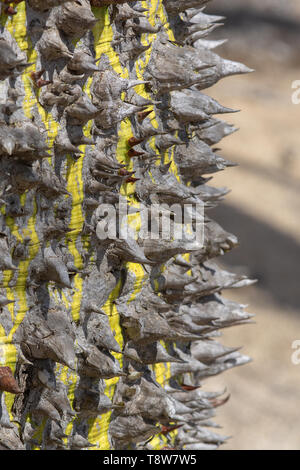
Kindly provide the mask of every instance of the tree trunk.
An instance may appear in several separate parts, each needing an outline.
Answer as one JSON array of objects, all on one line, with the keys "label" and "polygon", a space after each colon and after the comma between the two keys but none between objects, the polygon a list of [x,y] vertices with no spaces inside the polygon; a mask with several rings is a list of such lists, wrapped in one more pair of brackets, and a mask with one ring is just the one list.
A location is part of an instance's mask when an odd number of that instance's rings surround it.
[{"label": "tree trunk", "polygon": [[[216,449],[225,439],[209,429],[215,408],[227,402],[227,397],[202,391],[199,387],[203,380],[249,360],[234,349],[225,347],[214,339],[221,328],[248,322],[250,317],[241,306],[220,297],[223,289],[247,285],[252,281],[220,269],[213,259],[234,247],[238,241],[207,216],[207,211],[222,200],[227,190],[209,187],[207,176],[233,165],[217,154],[216,143],[236,129],[213,116],[231,111],[201,92],[226,76],[249,72],[245,66],[222,59],[212,51],[219,44],[205,38],[216,26],[219,18],[206,15],[201,11],[207,0],[88,1],[36,0],[2,3],[0,47],[0,153],[1,246],[0,333],[0,449],[164,449]],[[156,237],[146,238],[141,228],[148,228],[147,218],[152,208],[156,223]],[[189,221],[177,219],[174,211],[188,206]],[[182,232],[179,238],[167,233],[168,223]]]}]

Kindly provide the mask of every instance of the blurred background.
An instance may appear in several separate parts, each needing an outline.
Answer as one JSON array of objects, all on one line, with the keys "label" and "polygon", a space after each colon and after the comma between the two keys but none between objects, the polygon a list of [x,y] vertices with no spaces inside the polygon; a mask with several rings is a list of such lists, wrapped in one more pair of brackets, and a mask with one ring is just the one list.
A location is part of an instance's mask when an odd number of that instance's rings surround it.
[{"label": "blurred background", "polygon": [[259,281],[254,287],[223,292],[226,296],[249,306],[248,310],[256,315],[256,324],[230,329],[224,332],[223,341],[228,346],[243,346],[243,352],[253,358],[253,362],[246,366],[228,372],[221,377],[210,380],[207,385],[208,389],[226,387],[231,394],[231,401],[218,410],[217,422],[224,428],[223,433],[233,436],[222,449],[300,449],[300,365],[293,365],[291,360],[293,340],[300,340],[300,189],[300,105],[292,104],[292,82],[300,79],[300,2],[293,0],[214,0],[206,12],[228,17],[224,26],[213,32],[212,39],[229,38],[228,42],[215,51],[226,58],[243,62],[257,71],[249,75],[227,78],[207,92],[222,104],[231,108],[240,109],[240,113],[227,116],[227,120],[241,130],[221,142],[222,152],[218,153],[240,165],[214,177],[213,184],[217,186],[228,186],[231,190],[224,204],[209,214],[226,229],[239,237],[240,246],[222,258],[223,265],[233,271],[246,273]]}]

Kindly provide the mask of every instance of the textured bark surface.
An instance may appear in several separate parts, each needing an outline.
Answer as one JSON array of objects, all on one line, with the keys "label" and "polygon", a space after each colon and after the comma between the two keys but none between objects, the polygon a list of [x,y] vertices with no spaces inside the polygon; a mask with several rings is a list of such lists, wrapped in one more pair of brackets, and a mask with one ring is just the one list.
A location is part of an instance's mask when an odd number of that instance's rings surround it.
[{"label": "textured bark surface", "polygon": [[[205,204],[205,211],[216,205],[226,194],[227,190],[208,187],[206,176],[233,165],[217,154],[216,143],[236,129],[213,116],[231,111],[201,92],[224,77],[250,71],[241,64],[222,59],[212,51],[218,44],[205,38],[215,28],[219,18],[205,15],[202,9],[207,1],[150,0],[133,2],[29,0],[2,5],[0,48],[1,221],[0,364],[0,446],[4,449],[101,449],[156,448],[215,449],[225,440],[212,429],[214,409],[226,401],[228,397],[201,391],[201,381],[250,360],[236,350],[224,347],[216,339],[221,328],[248,322],[250,317],[241,305],[221,298],[221,290],[250,284],[247,278],[222,271],[212,259],[234,247],[238,240],[206,216],[204,248],[187,240],[144,240],[139,236],[140,220],[139,211],[154,203]],[[120,194],[127,205],[134,209],[126,221],[132,235],[130,239],[102,240],[99,234],[100,210],[103,203],[118,204]]]}]

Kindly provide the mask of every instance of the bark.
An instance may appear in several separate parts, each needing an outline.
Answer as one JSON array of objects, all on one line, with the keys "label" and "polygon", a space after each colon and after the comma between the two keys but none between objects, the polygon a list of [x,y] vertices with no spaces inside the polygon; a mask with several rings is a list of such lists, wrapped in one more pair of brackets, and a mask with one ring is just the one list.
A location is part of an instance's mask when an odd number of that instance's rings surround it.
[{"label": "bark", "polygon": [[[252,281],[220,269],[213,259],[236,246],[237,240],[208,217],[207,211],[222,200],[228,190],[209,187],[207,176],[233,165],[218,155],[214,145],[235,130],[214,115],[232,112],[202,92],[224,77],[250,71],[244,65],[222,59],[211,49],[218,44],[205,38],[215,27],[220,18],[204,15],[203,8],[207,1],[149,0],[145,2],[30,0],[2,5],[0,44],[0,204],[0,283],[0,447],[4,449],[117,449],[139,448],[215,449],[226,439],[211,430],[215,408],[226,402],[228,397],[202,391],[200,387],[204,379],[250,361],[233,348],[226,348],[215,340],[221,328],[249,322],[251,317],[242,306],[221,298],[223,289],[248,285]],[[196,213],[192,211],[192,221],[181,240],[144,240],[139,231],[140,210],[148,211],[154,203],[157,211],[167,213],[163,204],[205,206],[205,245],[187,239],[188,230],[195,230]],[[129,237],[103,240],[101,236],[102,207],[111,203],[118,211],[119,196],[132,212],[121,229],[128,228]]]}]

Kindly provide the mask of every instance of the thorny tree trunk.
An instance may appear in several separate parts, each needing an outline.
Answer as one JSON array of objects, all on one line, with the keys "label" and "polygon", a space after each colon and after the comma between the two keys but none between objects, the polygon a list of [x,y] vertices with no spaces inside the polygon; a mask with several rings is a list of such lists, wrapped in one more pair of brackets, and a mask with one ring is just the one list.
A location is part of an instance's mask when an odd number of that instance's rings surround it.
[{"label": "thorny tree trunk", "polygon": [[[199,390],[202,380],[249,361],[247,357],[215,340],[221,328],[248,322],[251,316],[239,305],[221,297],[221,290],[250,284],[248,279],[221,270],[212,259],[235,246],[238,240],[205,215],[205,246],[186,240],[145,240],[139,237],[139,210],[149,208],[152,203],[205,204],[205,212],[224,198],[227,190],[210,187],[206,176],[232,165],[216,153],[215,144],[236,129],[213,116],[231,111],[201,92],[226,76],[249,72],[245,66],[222,59],[212,51],[219,44],[205,38],[218,24],[219,18],[203,14],[204,0],[151,0],[130,2],[94,0],[21,0],[1,3],[0,70],[1,233],[0,348],[0,448],[5,449],[97,449],[156,448],[215,449],[225,440],[210,429],[215,411],[228,397]],[[129,239],[101,240],[99,226],[103,204],[117,205],[119,196],[135,210],[128,218],[131,234]]]}]

